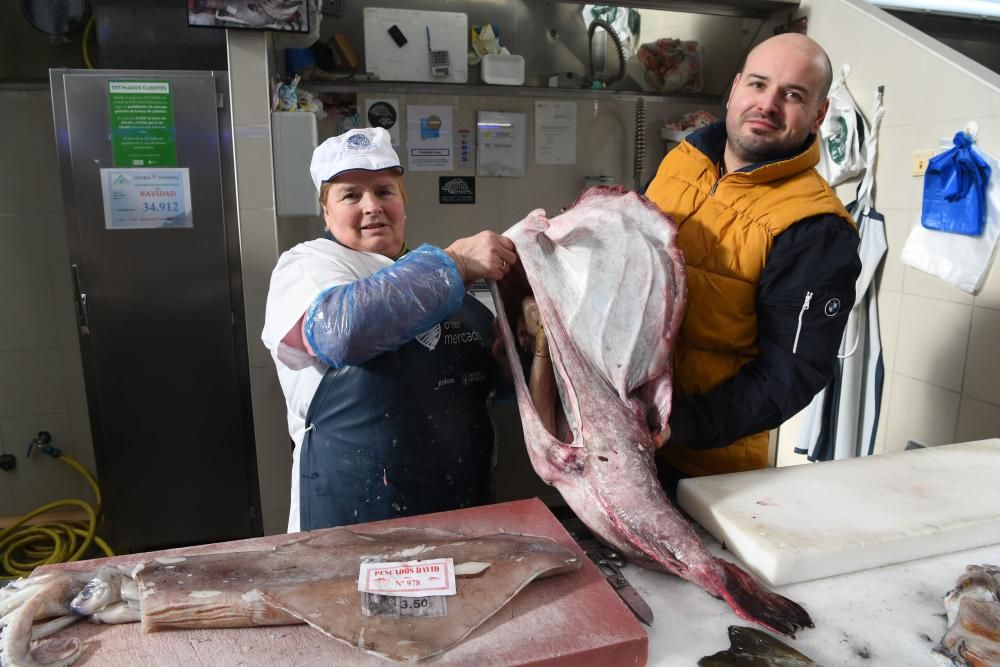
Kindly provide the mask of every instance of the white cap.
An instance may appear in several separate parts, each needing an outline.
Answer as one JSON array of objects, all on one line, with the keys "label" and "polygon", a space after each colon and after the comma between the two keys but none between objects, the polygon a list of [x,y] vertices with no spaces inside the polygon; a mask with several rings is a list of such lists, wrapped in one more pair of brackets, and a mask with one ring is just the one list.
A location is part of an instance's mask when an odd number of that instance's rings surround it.
[{"label": "white cap", "polygon": [[379,171],[384,169],[395,168],[403,172],[398,156],[392,147],[390,134],[383,127],[353,129],[343,134],[326,140],[314,150],[310,166],[310,172],[316,188],[320,190],[321,184],[344,172],[354,170]]}]

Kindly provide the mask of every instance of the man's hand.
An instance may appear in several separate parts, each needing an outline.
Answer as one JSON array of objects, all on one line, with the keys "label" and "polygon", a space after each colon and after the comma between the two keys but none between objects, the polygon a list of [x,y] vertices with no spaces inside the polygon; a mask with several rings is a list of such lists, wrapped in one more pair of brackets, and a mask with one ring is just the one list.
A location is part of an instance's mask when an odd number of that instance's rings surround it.
[{"label": "man's hand", "polygon": [[458,239],[444,250],[455,262],[464,281],[467,284],[481,278],[493,280],[500,280],[508,273],[518,258],[512,241],[491,231],[484,231],[474,236]]},{"label": "man's hand", "polygon": [[539,310],[536,302],[533,296],[527,296],[522,300],[521,307],[521,315],[518,319],[516,334],[516,339],[519,346],[524,352],[534,352],[536,348],[536,333],[541,323]]}]

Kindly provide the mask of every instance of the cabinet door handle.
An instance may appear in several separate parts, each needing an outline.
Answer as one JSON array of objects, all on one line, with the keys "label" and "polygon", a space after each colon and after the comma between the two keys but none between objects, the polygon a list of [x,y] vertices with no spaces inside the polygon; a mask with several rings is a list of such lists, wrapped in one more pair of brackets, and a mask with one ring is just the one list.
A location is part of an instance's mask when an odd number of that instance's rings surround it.
[{"label": "cabinet door handle", "polygon": [[77,321],[81,334],[88,335],[90,334],[88,309],[87,304],[87,294],[82,291],[79,265],[71,264],[71,270],[73,283],[76,314]]}]

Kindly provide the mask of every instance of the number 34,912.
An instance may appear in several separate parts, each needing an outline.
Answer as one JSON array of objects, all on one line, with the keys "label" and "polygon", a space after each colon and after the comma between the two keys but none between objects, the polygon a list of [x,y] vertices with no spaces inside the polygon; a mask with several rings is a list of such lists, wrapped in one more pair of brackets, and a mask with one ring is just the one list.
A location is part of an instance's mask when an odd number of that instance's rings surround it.
[{"label": "number 34,912", "polygon": [[179,212],[180,207],[178,201],[161,201],[157,202],[143,202],[143,212],[169,213],[170,212]]}]

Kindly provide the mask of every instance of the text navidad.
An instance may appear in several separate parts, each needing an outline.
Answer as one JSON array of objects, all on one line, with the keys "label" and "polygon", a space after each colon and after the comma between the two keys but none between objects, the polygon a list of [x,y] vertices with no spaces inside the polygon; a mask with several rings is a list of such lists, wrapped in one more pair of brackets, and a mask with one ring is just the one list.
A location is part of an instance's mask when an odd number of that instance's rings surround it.
[{"label": "text navidad", "polygon": [[178,193],[177,189],[157,188],[151,189],[139,189],[137,194],[142,208],[142,212],[171,213],[176,213],[181,211],[181,203],[178,198]]}]

